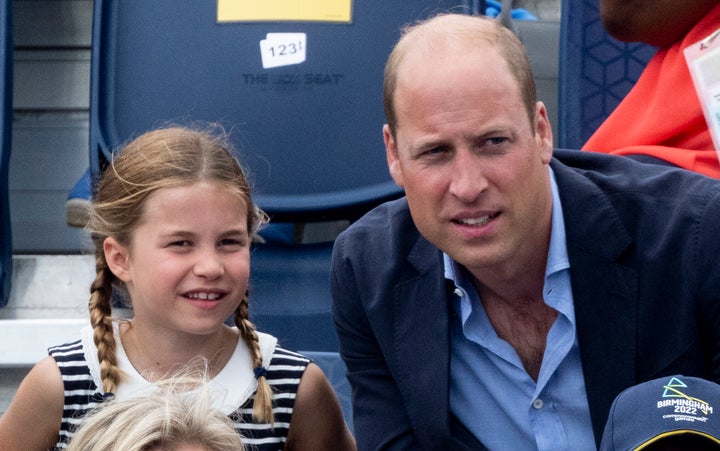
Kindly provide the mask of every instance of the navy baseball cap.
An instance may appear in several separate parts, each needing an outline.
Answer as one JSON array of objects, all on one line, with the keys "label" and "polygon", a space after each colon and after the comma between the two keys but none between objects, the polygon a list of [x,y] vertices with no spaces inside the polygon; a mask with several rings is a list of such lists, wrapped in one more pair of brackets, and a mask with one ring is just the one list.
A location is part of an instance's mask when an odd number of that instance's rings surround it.
[{"label": "navy baseball cap", "polygon": [[613,402],[603,435],[599,451],[620,451],[660,449],[663,443],[702,443],[703,449],[720,449],[720,409],[720,389],[720,385],[700,378],[677,375],[653,380],[630,387],[619,394]]}]

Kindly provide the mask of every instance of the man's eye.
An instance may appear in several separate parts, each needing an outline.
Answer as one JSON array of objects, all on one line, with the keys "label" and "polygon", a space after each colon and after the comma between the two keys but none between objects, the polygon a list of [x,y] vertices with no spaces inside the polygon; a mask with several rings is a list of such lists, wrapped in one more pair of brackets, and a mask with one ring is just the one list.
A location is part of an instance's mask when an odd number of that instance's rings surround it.
[{"label": "man's eye", "polygon": [[446,147],[439,146],[422,151],[419,155],[419,157],[427,157],[432,158],[444,155],[448,150],[448,148]]},{"label": "man's eye", "polygon": [[220,241],[220,245],[225,246],[242,246],[245,244],[244,241],[237,239],[224,239]]},{"label": "man's eye", "polygon": [[505,137],[492,137],[487,140],[487,143],[491,145],[499,145],[504,143],[508,141],[509,140]]}]

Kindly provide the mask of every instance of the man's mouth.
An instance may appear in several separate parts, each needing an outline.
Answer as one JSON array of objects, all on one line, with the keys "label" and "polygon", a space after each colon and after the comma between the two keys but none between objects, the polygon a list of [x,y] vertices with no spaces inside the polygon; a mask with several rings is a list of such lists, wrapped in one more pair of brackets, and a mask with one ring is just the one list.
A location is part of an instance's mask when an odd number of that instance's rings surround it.
[{"label": "man's mouth", "polygon": [[466,218],[453,220],[453,222],[464,225],[475,226],[482,226],[486,224],[499,215],[497,213],[490,215],[485,215],[477,217],[471,218]]}]

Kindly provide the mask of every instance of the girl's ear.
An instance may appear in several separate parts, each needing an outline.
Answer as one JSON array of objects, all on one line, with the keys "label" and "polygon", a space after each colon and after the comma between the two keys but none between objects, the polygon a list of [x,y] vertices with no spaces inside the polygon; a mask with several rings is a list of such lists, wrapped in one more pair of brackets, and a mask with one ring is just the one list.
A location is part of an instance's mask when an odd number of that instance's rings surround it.
[{"label": "girl's ear", "polygon": [[131,280],[130,271],[130,260],[129,249],[118,242],[112,237],[107,237],[103,243],[103,249],[106,261],[109,268],[117,278],[126,283]]}]

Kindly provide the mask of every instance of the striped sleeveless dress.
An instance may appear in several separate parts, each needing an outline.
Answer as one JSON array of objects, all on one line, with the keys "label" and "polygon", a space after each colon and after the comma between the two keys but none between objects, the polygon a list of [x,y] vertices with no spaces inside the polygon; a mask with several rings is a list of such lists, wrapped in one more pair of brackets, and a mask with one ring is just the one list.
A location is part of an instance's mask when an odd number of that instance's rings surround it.
[{"label": "striped sleeveless dress", "polygon": [[[304,371],[311,360],[300,354],[277,346],[274,337],[264,334],[258,333],[263,350],[264,362],[267,369],[266,378],[273,390],[272,402],[275,421],[273,428],[270,424],[255,422],[252,417],[252,406],[255,396],[255,385],[246,393],[231,393],[230,399],[238,399],[238,407],[228,414],[248,451],[267,451],[284,449],[292,415],[296,392]],[[91,339],[92,331],[89,327],[83,330],[83,338],[73,342],[49,348],[49,353],[57,363],[63,378],[65,402],[60,434],[55,449],[60,450],[65,449],[76,428],[81,424],[85,415],[104,401],[97,365],[97,351]],[[234,377],[236,373],[230,366],[242,363],[250,365],[249,361],[234,358],[241,351],[247,353],[244,341],[239,340],[237,351],[215,380],[224,375],[225,381]],[[124,352],[121,348],[121,342],[117,339],[119,367],[127,374],[122,363]],[[234,386],[229,386],[229,392],[236,391]],[[242,381],[237,388],[242,391]],[[149,385],[145,380],[141,385]]]}]

